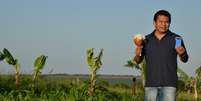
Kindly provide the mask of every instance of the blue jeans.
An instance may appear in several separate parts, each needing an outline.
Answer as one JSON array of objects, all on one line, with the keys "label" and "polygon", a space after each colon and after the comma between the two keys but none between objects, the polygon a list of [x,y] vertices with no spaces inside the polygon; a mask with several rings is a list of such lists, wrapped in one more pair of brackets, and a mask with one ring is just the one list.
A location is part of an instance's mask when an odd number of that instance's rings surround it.
[{"label": "blue jeans", "polygon": [[176,101],[176,88],[174,87],[145,87],[145,101]]}]

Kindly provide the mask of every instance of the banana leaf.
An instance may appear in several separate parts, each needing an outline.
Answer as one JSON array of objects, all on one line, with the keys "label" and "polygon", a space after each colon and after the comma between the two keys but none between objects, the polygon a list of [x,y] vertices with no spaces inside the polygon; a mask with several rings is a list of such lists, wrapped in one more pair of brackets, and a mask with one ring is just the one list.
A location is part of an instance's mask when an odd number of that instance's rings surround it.
[{"label": "banana leaf", "polygon": [[100,68],[102,65],[101,59],[103,54],[103,50],[102,48],[99,54],[95,59],[95,66],[96,68]]},{"label": "banana leaf", "polygon": [[5,58],[6,62],[11,65],[15,65],[16,63],[15,59],[13,57],[9,51],[5,48],[4,47],[3,51]]},{"label": "banana leaf", "polygon": [[89,49],[87,49],[87,62],[91,69],[92,67],[93,69],[94,61],[94,54],[93,50],[95,49],[91,48]]},{"label": "banana leaf", "polygon": [[42,70],[46,62],[47,56],[43,55],[42,55],[38,57],[37,57],[34,63],[35,70],[38,71]]},{"label": "banana leaf", "polygon": [[2,61],[5,57],[3,53],[1,51],[0,53],[0,61]]}]

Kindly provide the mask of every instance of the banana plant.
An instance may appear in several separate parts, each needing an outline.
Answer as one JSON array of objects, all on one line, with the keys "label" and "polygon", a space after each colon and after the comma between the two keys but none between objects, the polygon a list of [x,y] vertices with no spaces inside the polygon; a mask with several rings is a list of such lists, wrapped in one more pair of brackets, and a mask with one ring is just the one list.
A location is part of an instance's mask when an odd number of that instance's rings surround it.
[{"label": "banana plant", "polygon": [[182,81],[185,83],[184,86],[187,91],[188,94],[192,93],[191,92],[191,88],[193,87],[191,81],[192,83],[192,77],[191,77],[185,72],[180,68],[178,66],[177,70],[177,74],[181,80]]},{"label": "banana plant", "polygon": [[137,64],[135,61],[129,60],[128,59],[127,64],[124,65],[125,67],[134,68],[138,70],[140,70],[141,77],[142,81],[142,87],[144,87],[145,83],[145,76],[146,78],[145,74],[146,64],[144,59],[141,64]]},{"label": "banana plant", "polygon": [[197,68],[195,72],[197,76],[197,78],[201,79],[201,66]]},{"label": "banana plant", "polygon": [[[194,100],[197,101],[198,95],[197,87],[197,83],[198,79],[191,77],[189,77],[187,73],[184,72],[181,68],[177,68],[177,72],[179,75],[181,79],[181,80],[185,82],[185,88],[188,88],[187,91],[188,94],[192,93],[191,92],[189,88],[193,88],[194,90],[194,91],[193,94],[194,92],[193,96]],[[195,73],[198,75],[198,72]],[[191,87],[188,87],[189,86]]]},{"label": "banana plant", "polygon": [[89,97],[90,96],[92,96],[94,92],[95,88],[95,84],[96,84],[97,77],[96,72],[97,74],[98,68],[99,70],[102,65],[102,62],[101,61],[103,53],[103,49],[101,49],[101,50],[97,57],[94,57],[94,48],[89,48],[91,49],[87,49],[87,62],[89,66],[90,74],[90,86],[88,90]]},{"label": "banana plant", "polygon": [[[140,70],[140,66],[136,63],[135,63],[130,60],[129,60],[126,62],[128,63],[123,66],[128,67],[133,69],[134,68]],[[136,94],[136,80],[135,76],[132,80],[132,84],[131,88],[132,96],[135,96]]]},{"label": "banana plant", "polygon": [[197,80],[195,78],[193,81],[192,79],[192,83],[194,90],[194,92],[193,97],[194,101],[197,101],[198,97],[197,84]]},{"label": "banana plant", "polygon": [[33,78],[33,82],[35,82],[35,81],[38,77],[38,75],[40,75],[42,70],[44,67],[46,62],[47,56],[43,55],[42,55],[38,57],[37,57],[34,63],[34,69]]},{"label": "banana plant", "polygon": [[1,52],[1,56],[0,56],[2,60],[2,57],[6,59],[5,60],[8,64],[13,66],[15,70],[15,78],[16,82],[15,80],[16,86],[16,88],[19,89],[20,85],[20,65],[17,59],[14,59],[11,53],[5,48],[3,50],[3,56]]},{"label": "banana plant", "polygon": [[195,82],[196,80],[194,87],[195,91],[194,89],[194,99],[196,99],[197,101],[198,95],[197,87],[198,89],[201,88],[201,66],[199,67],[195,70],[196,76]]}]

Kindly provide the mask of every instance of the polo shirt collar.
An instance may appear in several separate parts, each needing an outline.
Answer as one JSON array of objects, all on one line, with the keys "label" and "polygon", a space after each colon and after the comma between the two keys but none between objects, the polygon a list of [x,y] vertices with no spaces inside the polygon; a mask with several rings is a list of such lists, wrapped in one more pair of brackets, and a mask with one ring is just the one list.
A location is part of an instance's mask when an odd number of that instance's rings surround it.
[{"label": "polo shirt collar", "polygon": [[[171,35],[172,33],[169,29],[164,37],[168,36],[166,35]],[[156,37],[155,36],[154,34],[156,30],[154,30],[151,34],[152,37]]]}]

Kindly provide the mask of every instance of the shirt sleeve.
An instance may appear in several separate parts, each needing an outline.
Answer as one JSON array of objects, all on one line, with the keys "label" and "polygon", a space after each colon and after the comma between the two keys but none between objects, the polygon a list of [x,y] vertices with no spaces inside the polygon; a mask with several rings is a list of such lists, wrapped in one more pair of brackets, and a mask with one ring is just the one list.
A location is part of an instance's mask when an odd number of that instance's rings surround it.
[{"label": "shirt sleeve", "polygon": [[189,57],[186,49],[184,43],[183,39],[182,42],[182,46],[184,47],[185,51],[184,53],[180,55],[180,60],[185,63],[187,62]]}]

